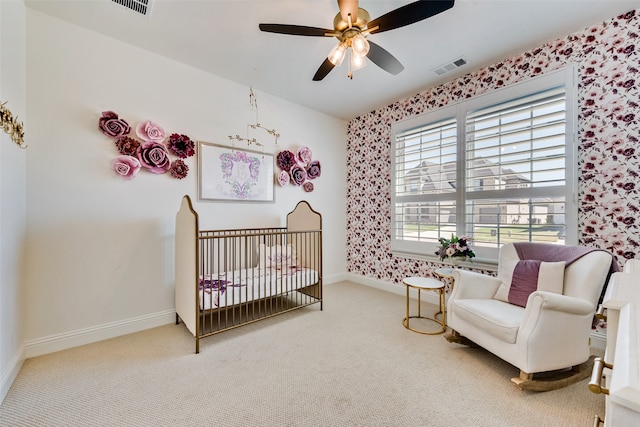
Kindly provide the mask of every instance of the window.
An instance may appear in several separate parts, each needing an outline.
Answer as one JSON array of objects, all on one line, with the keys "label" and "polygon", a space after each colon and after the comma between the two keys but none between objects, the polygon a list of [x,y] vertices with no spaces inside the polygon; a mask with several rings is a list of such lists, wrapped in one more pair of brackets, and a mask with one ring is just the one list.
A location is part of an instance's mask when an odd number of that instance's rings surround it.
[{"label": "window", "polygon": [[495,260],[501,244],[516,241],[541,241],[562,244],[577,244],[576,163],[575,125],[577,115],[575,66],[565,69],[403,121],[392,124],[392,250],[403,255],[433,255],[439,238],[454,234],[472,236],[474,249],[479,259]]}]

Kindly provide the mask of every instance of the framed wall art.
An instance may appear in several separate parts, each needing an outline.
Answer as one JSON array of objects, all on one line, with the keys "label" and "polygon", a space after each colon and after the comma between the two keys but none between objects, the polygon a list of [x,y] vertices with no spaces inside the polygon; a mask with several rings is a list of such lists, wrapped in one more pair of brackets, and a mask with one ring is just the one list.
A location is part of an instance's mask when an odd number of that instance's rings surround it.
[{"label": "framed wall art", "polygon": [[198,164],[199,168],[198,187],[199,200],[205,201],[244,202],[259,202],[274,203],[274,158],[273,154],[204,142],[198,142]]}]

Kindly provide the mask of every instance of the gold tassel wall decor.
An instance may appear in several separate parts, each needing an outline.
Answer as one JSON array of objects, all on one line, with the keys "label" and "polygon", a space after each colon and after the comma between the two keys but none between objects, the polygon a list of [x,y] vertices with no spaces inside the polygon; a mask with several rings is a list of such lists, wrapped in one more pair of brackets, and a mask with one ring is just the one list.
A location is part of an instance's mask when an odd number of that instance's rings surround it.
[{"label": "gold tassel wall decor", "polygon": [[0,104],[0,125],[4,130],[19,147],[24,149],[28,147],[24,142],[24,131],[23,124],[17,120],[17,115],[15,119],[10,111],[5,106],[6,102]]}]

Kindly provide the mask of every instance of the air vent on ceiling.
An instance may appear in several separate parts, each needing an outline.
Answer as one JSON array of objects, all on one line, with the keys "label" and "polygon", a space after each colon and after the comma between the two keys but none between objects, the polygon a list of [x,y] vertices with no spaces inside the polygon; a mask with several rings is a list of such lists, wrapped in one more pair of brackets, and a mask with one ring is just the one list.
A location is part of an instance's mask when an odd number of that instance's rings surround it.
[{"label": "air vent on ceiling", "polygon": [[438,67],[433,70],[438,76],[440,76],[464,65],[467,63],[465,59],[461,57],[457,59],[445,64]]},{"label": "air vent on ceiling", "polygon": [[111,0],[114,2],[130,9],[147,17],[150,13],[153,0]]}]

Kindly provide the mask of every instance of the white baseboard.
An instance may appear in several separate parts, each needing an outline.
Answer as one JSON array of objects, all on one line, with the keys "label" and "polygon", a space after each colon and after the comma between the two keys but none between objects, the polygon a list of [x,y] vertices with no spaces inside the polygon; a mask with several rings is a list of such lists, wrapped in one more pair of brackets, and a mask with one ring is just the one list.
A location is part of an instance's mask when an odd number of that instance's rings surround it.
[{"label": "white baseboard", "polygon": [[0,381],[0,403],[2,403],[19,372],[26,358],[25,355],[25,348],[23,344],[16,353],[12,359],[8,367]]},{"label": "white baseboard", "polygon": [[[159,326],[175,322],[175,309],[159,312],[124,320],[68,332],[56,335],[26,341],[24,345],[24,358],[30,358],[87,344],[132,333]],[[348,280],[347,273],[340,273],[324,277],[324,284],[330,284]]]},{"label": "white baseboard", "polygon": [[[398,285],[387,281],[365,277],[351,273],[347,273],[347,280],[360,284],[399,295],[406,296],[406,288],[403,284]],[[421,300],[430,303],[437,305],[439,304],[439,295],[434,291],[430,292],[421,292]],[[414,299],[417,296],[415,292],[410,296]]]},{"label": "white baseboard", "polygon": [[160,326],[175,322],[175,309],[160,312],[87,328],[81,329],[47,337],[25,341],[25,357],[29,358],[87,344]]},{"label": "white baseboard", "polygon": [[333,274],[328,276],[324,276],[323,279],[323,285],[327,285],[337,283],[343,281],[349,280],[348,275],[347,273],[340,273],[336,274]]}]

